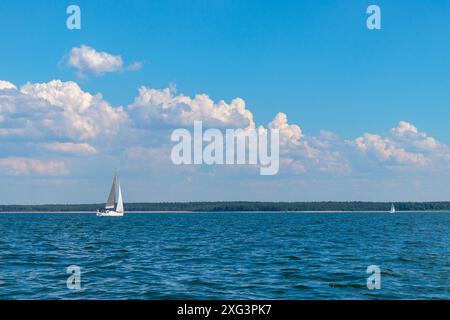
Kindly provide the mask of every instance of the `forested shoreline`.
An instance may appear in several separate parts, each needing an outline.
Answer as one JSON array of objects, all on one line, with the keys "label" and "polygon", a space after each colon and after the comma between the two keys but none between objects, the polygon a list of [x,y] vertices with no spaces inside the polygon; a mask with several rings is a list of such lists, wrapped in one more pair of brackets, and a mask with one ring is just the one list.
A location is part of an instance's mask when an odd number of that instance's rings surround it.
[{"label": "forested shoreline", "polygon": [[[307,211],[389,211],[391,203],[385,202],[249,202],[235,201],[225,202],[182,202],[140,203],[125,203],[125,210],[129,212],[150,211],[182,211],[205,212],[214,212],[225,211],[229,212],[242,211],[278,211],[282,212]],[[0,205],[0,212],[60,212],[83,211],[94,211],[105,206],[102,204],[43,204],[41,205]],[[394,202],[395,206],[398,211],[450,211],[450,202]]]}]

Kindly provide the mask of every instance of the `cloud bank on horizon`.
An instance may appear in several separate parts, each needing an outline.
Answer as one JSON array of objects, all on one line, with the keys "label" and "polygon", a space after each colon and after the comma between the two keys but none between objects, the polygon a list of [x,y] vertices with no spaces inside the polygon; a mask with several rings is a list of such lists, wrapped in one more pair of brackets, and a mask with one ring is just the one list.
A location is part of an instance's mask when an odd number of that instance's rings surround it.
[{"label": "cloud bank on horizon", "polygon": [[[76,155],[95,155],[100,147],[102,153],[126,152],[129,147],[170,147],[169,139],[164,139],[173,128],[181,126],[187,127],[192,126],[194,121],[202,120],[205,127],[224,128],[256,128],[252,112],[246,108],[245,101],[239,97],[228,103],[224,101],[214,102],[207,94],[201,94],[191,97],[176,93],[174,88],[157,89],[144,87],[139,88],[139,94],[127,107],[113,106],[99,94],[93,94],[83,91],[76,82],[55,80],[44,83],[28,83],[19,87],[3,79],[0,83],[0,136],[2,140],[23,144],[24,148],[31,142],[52,153],[64,153]],[[354,156],[358,161],[390,170],[397,168],[412,169],[431,167],[435,169],[438,164],[449,164],[450,151],[449,147],[420,131],[412,124],[402,121],[385,136],[366,132],[352,140],[344,140],[325,130],[318,136],[306,136],[298,124],[289,124],[287,115],[279,111],[267,127],[259,126],[262,130],[276,128],[280,130],[282,160],[286,170],[299,173],[310,171],[335,172],[349,172],[353,170]],[[115,139],[119,133],[129,139],[125,145],[105,145]],[[13,167],[14,160],[0,164],[4,167]],[[11,170],[15,173],[31,173],[31,170]],[[47,170],[33,170],[37,173],[45,173]]]},{"label": "cloud bank on horizon", "polygon": [[[255,187],[260,178],[252,167],[230,167],[213,169],[198,166],[176,167],[170,163],[170,133],[176,127],[192,127],[194,121],[203,121],[204,126],[222,129],[229,128],[256,128],[263,130],[276,128],[280,130],[280,175],[261,182],[265,186],[283,188],[283,184],[293,183],[297,180],[339,179],[376,181],[378,176],[399,175],[448,174],[450,167],[450,147],[421,131],[413,124],[403,120],[387,134],[363,133],[358,137],[344,139],[329,131],[323,131],[317,136],[306,135],[300,125],[289,123],[287,115],[280,110],[266,126],[255,123],[253,112],[246,107],[245,99],[238,97],[229,102],[212,100],[207,94],[198,94],[192,97],[181,94],[173,87],[159,89],[141,86],[136,97],[126,106],[115,106],[104,99],[101,93],[94,94],[83,90],[76,81],[51,80],[45,83],[27,83],[20,85],[4,79],[0,81],[0,140],[3,146],[0,152],[0,175],[20,177],[71,177],[75,179],[81,163],[94,168],[102,168],[107,162],[126,172],[146,172],[179,179],[188,184],[192,182],[194,174],[206,179],[213,177],[215,182],[232,177],[241,188],[247,188],[246,182]],[[79,75],[92,74],[98,76],[108,72],[134,71],[140,68],[140,63],[125,66],[121,56],[117,56],[82,45],[70,51],[69,65],[78,70]]]}]

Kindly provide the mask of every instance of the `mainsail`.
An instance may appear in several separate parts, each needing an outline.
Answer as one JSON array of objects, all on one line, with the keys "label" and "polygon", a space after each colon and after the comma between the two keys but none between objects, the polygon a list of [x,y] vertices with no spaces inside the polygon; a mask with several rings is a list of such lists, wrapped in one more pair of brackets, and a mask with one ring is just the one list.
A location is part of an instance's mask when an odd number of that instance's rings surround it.
[{"label": "mainsail", "polygon": [[115,205],[116,184],[116,178],[117,180],[116,174],[113,179],[113,182],[105,208],[108,209],[113,209]]},{"label": "mainsail", "polygon": [[396,212],[395,208],[394,203],[392,203],[390,211],[391,213],[395,213]]},{"label": "mainsail", "polygon": [[120,182],[118,185],[118,200],[117,205],[116,212],[121,213],[125,212],[124,211],[123,206],[122,194],[121,191]]}]

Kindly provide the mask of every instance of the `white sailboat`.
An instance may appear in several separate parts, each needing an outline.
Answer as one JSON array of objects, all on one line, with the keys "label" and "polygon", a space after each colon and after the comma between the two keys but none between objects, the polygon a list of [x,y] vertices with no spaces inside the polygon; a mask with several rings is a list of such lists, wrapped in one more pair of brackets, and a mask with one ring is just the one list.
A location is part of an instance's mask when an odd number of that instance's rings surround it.
[{"label": "white sailboat", "polygon": [[393,202],[391,205],[390,213],[395,213],[396,211],[394,204]]},{"label": "white sailboat", "polygon": [[[110,216],[114,217],[123,216],[124,214],[123,202],[120,183],[118,179],[116,174],[113,179],[113,181],[110,193],[107,201],[104,210],[97,210],[97,216]],[[116,197],[116,190],[118,188],[117,206],[115,201]]]}]

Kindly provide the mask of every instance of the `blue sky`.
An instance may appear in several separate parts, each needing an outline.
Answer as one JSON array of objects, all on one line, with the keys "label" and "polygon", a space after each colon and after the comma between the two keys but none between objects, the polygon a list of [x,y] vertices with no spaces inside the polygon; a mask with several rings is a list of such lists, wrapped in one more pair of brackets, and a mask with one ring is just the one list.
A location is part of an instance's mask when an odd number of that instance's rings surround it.
[{"label": "blue sky", "polygon": [[[210,180],[211,168],[202,168],[200,172],[174,174],[170,168],[154,185],[155,172],[144,162],[133,169],[120,168],[130,160],[125,158],[109,166],[101,166],[102,158],[115,152],[123,152],[132,142],[119,133],[122,138],[108,144],[123,145],[119,151],[96,146],[106,143],[58,133],[38,143],[87,143],[98,151],[95,156],[69,158],[65,155],[44,155],[32,150],[30,145],[15,137],[4,137],[1,157],[8,159],[16,157],[64,162],[66,172],[60,177],[35,174],[4,173],[2,191],[8,196],[0,202],[100,202],[109,182],[112,167],[118,167],[129,186],[126,200],[139,201],[214,200],[314,200],[395,200],[390,198],[430,200],[445,199],[449,166],[444,160],[450,139],[447,123],[450,118],[450,4],[446,1],[218,1],[3,1],[0,5],[0,80],[11,82],[19,88],[27,83],[48,83],[53,80],[75,81],[84,92],[99,94],[114,108],[121,106],[128,112],[128,107],[139,94],[139,87],[160,89],[176,85],[177,93],[191,97],[205,93],[215,102],[225,100],[228,104],[236,97],[243,98],[257,125],[268,125],[280,111],[288,116],[288,123],[298,125],[310,145],[326,130],[339,137],[340,144],[346,145],[369,132],[389,140],[395,148],[388,156],[375,156],[375,160],[353,155],[352,151],[335,148],[328,153],[339,152],[349,167],[343,171],[330,173],[302,162],[313,160],[293,156],[298,163],[306,166],[305,172],[288,179],[289,174],[266,179],[250,174],[234,176],[221,167],[214,174],[214,180]],[[143,67],[135,72],[110,72],[99,76],[90,74],[80,78],[67,62],[71,50],[82,45],[123,57],[124,66],[140,61]],[[390,137],[401,120],[417,129],[414,139],[431,137],[440,143],[439,156],[404,144],[404,139]],[[79,4],[82,14],[82,30],[69,31],[66,27],[66,7],[71,4]],[[369,4],[377,4],[382,10],[382,30],[367,30],[365,10]],[[409,157],[405,164],[396,149],[430,157],[428,168]],[[24,195],[18,195],[16,190],[32,190]],[[276,190],[266,195],[265,189]],[[143,178],[136,172],[146,172]],[[147,144],[139,147],[157,147]]]}]

